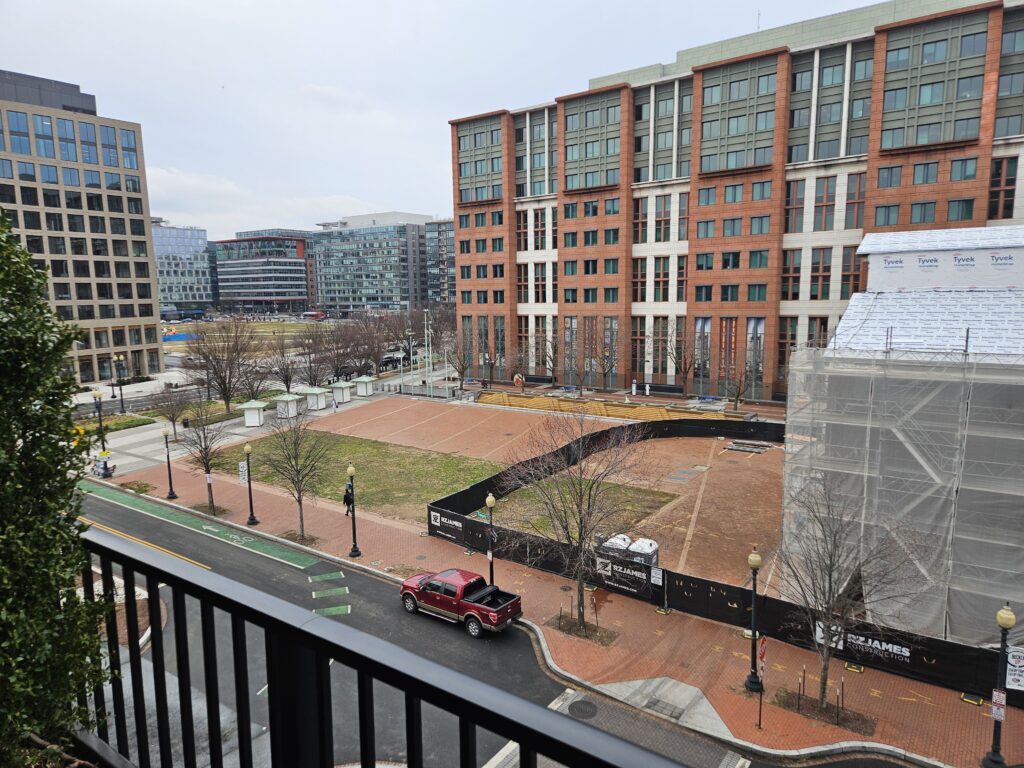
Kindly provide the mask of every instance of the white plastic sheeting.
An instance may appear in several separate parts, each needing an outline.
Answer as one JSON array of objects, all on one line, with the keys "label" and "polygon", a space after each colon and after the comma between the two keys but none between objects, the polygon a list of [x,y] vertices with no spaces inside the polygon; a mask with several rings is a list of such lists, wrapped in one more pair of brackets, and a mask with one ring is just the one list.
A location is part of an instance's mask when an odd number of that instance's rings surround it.
[{"label": "white plastic sheeting", "polygon": [[[1024,604],[1024,356],[962,353],[963,339],[953,337],[945,348],[960,352],[911,351],[868,342],[855,348],[798,349],[791,355],[787,423],[785,479],[787,497],[822,471],[862,514],[864,539],[907,528],[914,534],[907,553],[930,579],[930,588],[900,609],[898,628],[970,644],[997,643],[996,611],[1008,599],[1018,612]],[[800,511],[788,504],[784,512],[783,537],[785,546],[800,546]],[[846,314],[835,337],[841,341],[857,338],[847,325],[854,318]],[[1024,621],[1010,635],[1019,645],[1024,639]],[[865,322],[885,322],[884,316],[868,317],[859,318]],[[1024,347],[1024,338],[1018,335],[1010,346]]]}]

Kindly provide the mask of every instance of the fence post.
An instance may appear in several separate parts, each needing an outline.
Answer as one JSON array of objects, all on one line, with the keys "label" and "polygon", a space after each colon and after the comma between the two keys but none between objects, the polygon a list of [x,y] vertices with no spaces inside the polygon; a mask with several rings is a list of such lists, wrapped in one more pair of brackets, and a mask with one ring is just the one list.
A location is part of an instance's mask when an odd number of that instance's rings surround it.
[{"label": "fence post", "polygon": [[326,765],[333,765],[333,743],[329,663],[327,659],[299,642],[288,632],[279,627],[267,627],[266,632],[266,656],[272,765],[276,768],[287,766],[298,768],[320,768]]}]

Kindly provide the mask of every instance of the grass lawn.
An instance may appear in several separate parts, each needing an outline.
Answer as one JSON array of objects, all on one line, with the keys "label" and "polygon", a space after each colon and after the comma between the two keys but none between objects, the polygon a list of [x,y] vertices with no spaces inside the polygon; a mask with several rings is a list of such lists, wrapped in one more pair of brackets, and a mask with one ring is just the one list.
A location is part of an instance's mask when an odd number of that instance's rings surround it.
[{"label": "grass lawn", "polygon": [[[357,509],[365,506],[384,516],[421,522],[425,520],[426,504],[489,476],[502,469],[500,465],[477,459],[429,451],[343,435],[326,434],[331,446],[329,463],[324,474],[325,484],[319,495],[340,502],[343,498],[349,462],[355,467]],[[251,458],[253,478],[258,481],[281,485],[261,460],[267,448],[267,439],[253,441]],[[245,458],[239,446],[223,450],[218,455],[216,465],[221,471],[235,473],[240,462]]]},{"label": "grass lawn", "polygon": [[[643,531],[643,521],[674,499],[677,495],[657,490],[611,483],[607,483],[606,497],[620,512],[615,519],[618,530],[607,532],[608,534],[638,530]],[[551,531],[550,517],[534,514],[541,507],[536,491],[530,488],[518,490],[498,501],[495,507],[495,522],[504,526],[545,534]],[[478,519],[486,519],[487,512],[486,508],[479,510],[483,516]]]}]

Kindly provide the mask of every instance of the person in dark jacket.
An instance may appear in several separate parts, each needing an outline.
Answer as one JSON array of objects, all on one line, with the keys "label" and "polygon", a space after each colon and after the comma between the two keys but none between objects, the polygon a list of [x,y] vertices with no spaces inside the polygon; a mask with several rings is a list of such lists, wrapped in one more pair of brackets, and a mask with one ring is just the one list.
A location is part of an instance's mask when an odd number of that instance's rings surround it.
[{"label": "person in dark jacket", "polygon": [[343,498],[343,502],[345,506],[345,515],[348,516],[351,514],[353,501],[352,487],[351,483],[346,483],[345,492]]}]

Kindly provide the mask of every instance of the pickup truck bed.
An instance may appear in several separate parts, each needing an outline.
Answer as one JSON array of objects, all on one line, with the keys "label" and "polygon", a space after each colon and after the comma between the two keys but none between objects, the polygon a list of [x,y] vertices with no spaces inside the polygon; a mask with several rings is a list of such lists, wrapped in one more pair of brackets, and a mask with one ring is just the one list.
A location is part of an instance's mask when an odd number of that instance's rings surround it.
[{"label": "pickup truck bed", "polygon": [[520,597],[487,584],[481,575],[459,569],[449,569],[438,573],[420,573],[406,580],[401,587],[400,596],[405,610],[411,614],[421,610],[451,621],[464,623],[469,634],[478,638],[484,631],[501,632],[522,614]]}]

